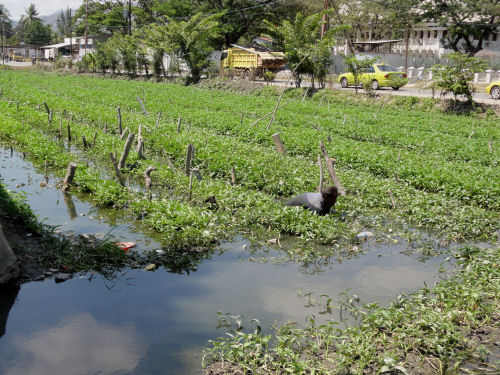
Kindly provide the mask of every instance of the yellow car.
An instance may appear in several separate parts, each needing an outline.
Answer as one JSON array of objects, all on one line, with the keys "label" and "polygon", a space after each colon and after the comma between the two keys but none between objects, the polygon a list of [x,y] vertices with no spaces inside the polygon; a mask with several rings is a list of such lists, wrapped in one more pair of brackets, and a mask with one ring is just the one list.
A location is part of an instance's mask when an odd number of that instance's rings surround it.
[{"label": "yellow car", "polygon": [[[397,90],[408,82],[406,72],[397,71],[397,69],[389,65],[381,64],[375,64],[370,67],[365,69],[365,71],[358,77],[361,85],[370,81],[370,85],[373,90],[377,90],[381,87],[391,87],[395,90]],[[344,73],[339,76],[338,80],[342,88],[346,88],[354,85],[354,77],[352,73]]]},{"label": "yellow car", "polygon": [[486,93],[490,95],[494,99],[500,99],[500,81],[495,81],[486,87]]}]

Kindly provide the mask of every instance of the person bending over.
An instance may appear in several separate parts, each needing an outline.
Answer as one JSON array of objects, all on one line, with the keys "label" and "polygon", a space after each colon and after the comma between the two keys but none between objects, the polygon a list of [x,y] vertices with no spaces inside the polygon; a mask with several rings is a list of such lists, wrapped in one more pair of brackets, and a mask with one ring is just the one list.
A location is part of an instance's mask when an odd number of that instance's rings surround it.
[{"label": "person bending over", "polygon": [[338,193],[336,186],[329,186],[322,190],[321,193],[312,193],[310,192],[301,194],[291,199],[285,203],[285,206],[301,206],[319,215],[325,215],[329,213],[331,208],[335,205],[337,199]]}]

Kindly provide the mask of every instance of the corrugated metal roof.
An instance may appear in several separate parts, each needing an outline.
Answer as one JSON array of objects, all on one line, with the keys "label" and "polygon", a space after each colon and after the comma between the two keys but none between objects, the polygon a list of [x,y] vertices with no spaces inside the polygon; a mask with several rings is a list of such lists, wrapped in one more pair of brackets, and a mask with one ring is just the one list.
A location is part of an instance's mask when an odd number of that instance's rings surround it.
[{"label": "corrugated metal roof", "polygon": [[60,48],[65,46],[69,46],[71,44],[67,43],[58,43],[60,44],[56,44],[40,47],[43,49],[56,48]]}]

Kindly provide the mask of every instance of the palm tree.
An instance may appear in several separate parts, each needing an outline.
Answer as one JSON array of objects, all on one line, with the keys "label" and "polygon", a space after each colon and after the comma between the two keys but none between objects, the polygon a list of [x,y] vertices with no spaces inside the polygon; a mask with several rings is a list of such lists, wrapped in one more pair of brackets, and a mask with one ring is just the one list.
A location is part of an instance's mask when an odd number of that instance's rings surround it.
[{"label": "palm tree", "polygon": [[0,4],[0,23],[1,45],[2,49],[1,53],[3,62],[4,60],[4,37],[7,26],[10,26],[10,20],[9,18],[10,14],[3,4]]},{"label": "palm tree", "polygon": [[22,15],[19,22],[23,30],[34,21],[38,20],[39,21],[41,20],[38,16],[39,14],[34,4],[32,3],[26,10],[25,8],[26,15]]}]

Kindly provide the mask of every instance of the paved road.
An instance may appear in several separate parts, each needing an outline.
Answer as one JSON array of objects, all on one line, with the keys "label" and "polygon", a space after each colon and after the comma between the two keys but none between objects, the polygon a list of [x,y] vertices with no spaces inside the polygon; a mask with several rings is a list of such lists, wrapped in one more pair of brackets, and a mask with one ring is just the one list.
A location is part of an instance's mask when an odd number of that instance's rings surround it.
[{"label": "paved road", "polygon": [[[391,88],[382,88],[376,91],[377,94],[386,95],[411,96],[420,97],[432,97],[432,90],[421,89],[410,84],[401,88],[397,91],[395,91]],[[475,102],[493,105],[500,105],[500,100],[493,99],[484,92],[484,88],[481,87],[473,96]],[[335,84],[333,88],[348,92],[355,92],[355,88],[351,87],[345,89],[341,88],[340,84]],[[286,80],[273,81],[273,85],[278,86],[285,86]],[[303,81],[301,86],[306,87],[310,86],[310,82]],[[449,94],[445,98],[453,99],[453,95]],[[435,97],[439,99],[439,92],[436,92]],[[294,84],[289,82],[288,85],[295,88]],[[364,91],[361,87],[359,90]]]},{"label": "paved road", "polygon": [[[382,88],[376,91],[378,95],[379,94],[384,94],[402,96],[428,97],[432,97],[432,90],[420,89],[411,85],[406,86],[401,88],[397,91],[395,91],[391,88]],[[482,90],[473,94],[474,100],[479,103],[491,104],[495,104],[500,105],[500,100],[493,99],[488,95],[484,91],[484,89],[480,89]],[[335,88],[348,91],[355,91],[354,88],[341,89],[340,85],[335,85]],[[444,98],[453,98],[453,94],[449,94]],[[439,92],[436,92],[435,97],[439,97]]]}]

